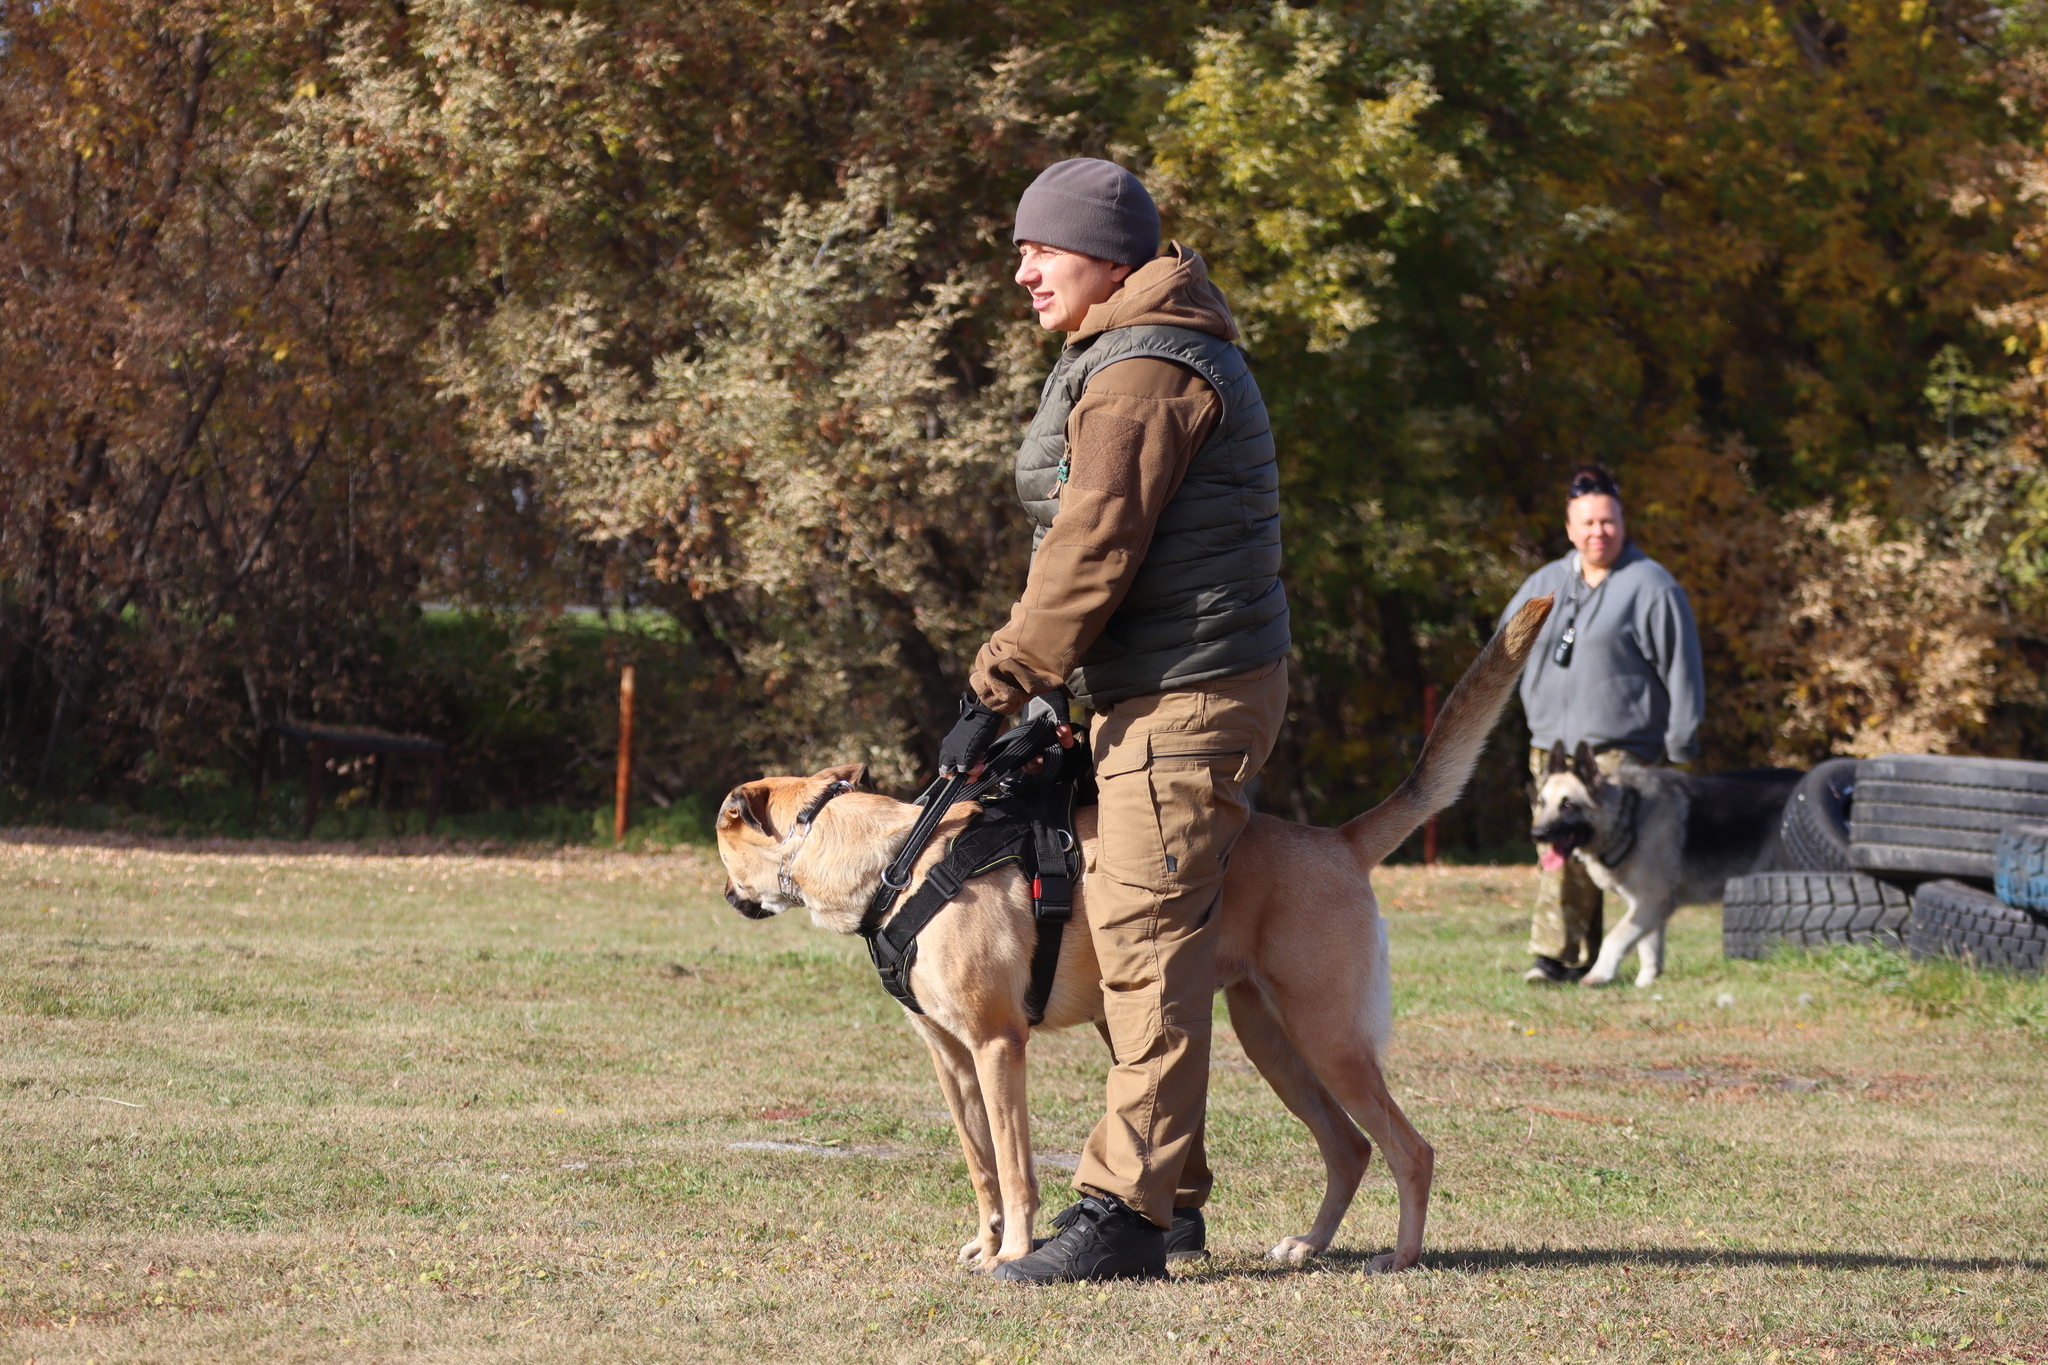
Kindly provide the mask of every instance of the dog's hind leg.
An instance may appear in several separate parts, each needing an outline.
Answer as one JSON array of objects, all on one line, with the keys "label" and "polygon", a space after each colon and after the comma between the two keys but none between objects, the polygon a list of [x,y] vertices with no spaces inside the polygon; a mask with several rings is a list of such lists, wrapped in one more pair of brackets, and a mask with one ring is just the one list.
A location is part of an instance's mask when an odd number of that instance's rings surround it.
[{"label": "dog's hind leg", "polygon": [[929,1047],[937,1076],[959,1136],[977,1202],[978,1236],[961,1247],[957,1257],[961,1263],[984,1269],[993,1267],[1003,1236],[1003,1208],[994,1140],[972,1053],[954,1037],[923,1016],[913,1015],[910,1020]]},{"label": "dog's hind leg", "polygon": [[1027,1034],[1019,1017],[1017,1031],[999,1030],[974,1047],[975,1064],[989,1123],[1002,1206],[1001,1243],[990,1264],[1001,1264],[1029,1253],[1039,1197],[1030,1137],[1026,1073]]},{"label": "dog's hind leg", "polygon": [[1325,982],[1314,983],[1320,990],[1307,989],[1307,983],[1276,997],[1290,1037],[1313,1072],[1383,1153],[1394,1180],[1399,1203],[1399,1222],[1395,1249],[1371,1261],[1373,1272],[1399,1271],[1415,1264],[1421,1256],[1434,1163],[1434,1150],[1411,1125],[1389,1091],[1377,1059],[1378,1042],[1367,1002]]},{"label": "dog's hind leg", "polygon": [[1412,1126],[1389,1091],[1375,1055],[1367,1045],[1351,1055],[1325,1062],[1314,1058],[1318,1072],[1372,1139],[1379,1144],[1395,1181],[1399,1205],[1399,1220],[1395,1250],[1372,1259],[1369,1268],[1377,1273],[1403,1270],[1416,1264],[1421,1254],[1434,1166],[1434,1149]]},{"label": "dog's hind leg", "polygon": [[1286,1106],[1310,1128],[1326,1165],[1326,1191],[1312,1227],[1307,1233],[1286,1237],[1267,1252],[1271,1259],[1298,1262],[1328,1249],[1349,1207],[1369,1162],[1372,1147],[1333,1094],[1316,1077],[1252,983],[1239,981],[1226,988],[1231,1025],[1249,1057]]}]

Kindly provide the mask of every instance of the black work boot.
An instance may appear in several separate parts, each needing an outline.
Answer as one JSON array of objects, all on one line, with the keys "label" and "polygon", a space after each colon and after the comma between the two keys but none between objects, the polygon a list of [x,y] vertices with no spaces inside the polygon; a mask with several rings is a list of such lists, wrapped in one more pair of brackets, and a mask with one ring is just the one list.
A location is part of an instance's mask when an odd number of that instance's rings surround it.
[{"label": "black work boot", "polygon": [[1174,1208],[1172,1226],[1165,1235],[1165,1257],[1168,1262],[1206,1258],[1209,1254],[1206,1248],[1206,1224],[1201,1208]]},{"label": "black work boot", "polygon": [[1027,1255],[998,1267],[993,1274],[997,1280],[1029,1284],[1159,1278],[1165,1276],[1165,1232],[1114,1196],[1089,1194],[1054,1218],[1055,1236]]},{"label": "black work boot", "polygon": [[1534,957],[1534,965],[1524,979],[1533,983],[1569,984],[1579,981],[1586,973],[1591,965],[1576,967],[1567,967],[1557,958],[1538,955]]}]

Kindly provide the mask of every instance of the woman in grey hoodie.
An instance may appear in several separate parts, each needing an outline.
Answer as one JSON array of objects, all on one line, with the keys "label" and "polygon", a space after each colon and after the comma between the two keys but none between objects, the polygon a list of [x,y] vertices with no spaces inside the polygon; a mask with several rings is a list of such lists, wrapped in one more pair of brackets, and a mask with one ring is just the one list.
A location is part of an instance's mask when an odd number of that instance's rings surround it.
[{"label": "woman in grey hoodie", "polygon": [[[1628,540],[1620,492],[1610,473],[1595,464],[1576,468],[1567,491],[1567,533],[1574,550],[1532,573],[1505,610],[1503,622],[1534,596],[1552,594],[1557,604],[1525,668],[1519,691],[1532,735],[1531,774],[1540,781],[1551,745],[1590,743],[1603,774],[1624,766],[1693,759],[1705,703],[1701,653],[1689,600],[1675,578]],[[1532,982],[1576,981],[1592,963],[1602,934],[1603,896],[1583,867],[1545,847],[1531,932]]]}]

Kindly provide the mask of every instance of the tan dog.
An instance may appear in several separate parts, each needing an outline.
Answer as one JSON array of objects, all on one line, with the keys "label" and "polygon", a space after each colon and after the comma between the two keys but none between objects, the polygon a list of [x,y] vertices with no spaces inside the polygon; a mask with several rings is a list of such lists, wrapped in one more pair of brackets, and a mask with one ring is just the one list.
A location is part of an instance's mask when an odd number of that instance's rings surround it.
[{"label": "tan dog", "polygon": [[[1255,814],[1234,848],[1222,897],[1218,976],[1241,1045],[1290,1110],[1310,1127],[1326,1164],[1327,1190],[1312,1228],[1271,1248],[1272,1258],[1297,1261],[1328,1249],[1366,1168],[1372,1146],[1359,1126],[1383,1147],[1397,1186],[1400,1210],[1396,1249],[1372,1261],[1374,1271],[1404,1270],[1420,1258],[1434,1156],[1387,1090],[1377,1057],[1390,1032],[1390,966],[1369,873],[1429,816],[1454,801],[1466,783],[1552,603],[1533,600],[1486,646],[1452,694],[1414,769],[1387,801],[1338,829],[1316,828]],[[928,1045],[960,1138],[977,1198],[980,1234],[961,1249],[960,1260],[986,1270],[1030,1252],[1039,1199],[1029,1132],[1024,1060],[1030,1031],[1023,1004],[1035,934],[1028,886],[1013,866],[971,882],[922,934],[910,986],[927,1013],[908,1017]],[[747,916],[760,919],[803,904],[820,928],[855,933],[868,899],[920,812],[910,804],[859,791],[829,802],[804,834],[796,817],[834,781],[865,782],[866,768],[854,764],[803,777],[767,778],[735,788],[719,812],[716,840],[728,875],[727,899]],[[1089,934],[1084,873],[1042,1026],[1054,1030],[1101,1019],[1099,972]],[[976,810],[964,803],[951,811],[913,874],[920,881]],[[1087,867],[1094,866],[1095,812],[1089,808],[1077,822]]]}]

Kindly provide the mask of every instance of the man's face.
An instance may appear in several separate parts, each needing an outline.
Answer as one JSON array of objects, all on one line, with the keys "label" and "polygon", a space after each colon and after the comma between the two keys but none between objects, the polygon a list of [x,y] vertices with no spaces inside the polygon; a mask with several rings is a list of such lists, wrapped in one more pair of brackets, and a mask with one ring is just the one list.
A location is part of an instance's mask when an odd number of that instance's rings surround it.
[{"label": "man's face", "polygon": [[1568,537],[1586,565],[1598,569],[1611,568],[1619,558],[1627,540],[1622,508],[1619,499],[1608,494],[1585,494],[1570,500],[1567,506],[1567,527]]},{"label": "man's face", "polygon": [[1132,267],[1037,243],[1019,243],[1020,263],[1014,279],[1030,292],[1032,305],[1043,328],[1070,332],[1078,329],[1089,308],[1110,298],[1131,271]]}]

